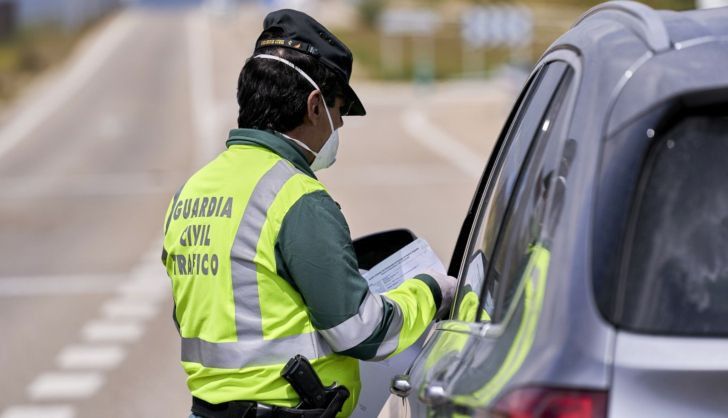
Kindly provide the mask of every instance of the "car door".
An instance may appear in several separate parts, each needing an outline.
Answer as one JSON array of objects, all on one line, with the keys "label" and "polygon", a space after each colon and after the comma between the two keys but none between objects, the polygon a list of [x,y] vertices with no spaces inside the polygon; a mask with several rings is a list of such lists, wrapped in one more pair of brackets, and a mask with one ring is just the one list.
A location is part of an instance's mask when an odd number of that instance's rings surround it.
[{"label": "car door", "polygon": [[483,400],[497,393],[499,385],[487,384],[494,381],[505,383],[509,376],[500,366],[508,363],[512,369],[514,356],[513,345],[523,346],[524,321],[537,294],[532,276],[544,276],[548,266],[548,250],[539,241],[548,228],[547,205],[557,189],[559,164],[563,153],[569,152],[563,137],[550,140],[554,125],[573,77],[573,71],[565,61],[552,61],[537,69],[527,84],[512,113],[482,178],[460,236],[450,268],[450,274],[457,274],[460,282],[450,320],[439,324],[411,369],[409,401],[413,416],[423,416],[434,413],[447,416],[459,410],[470,411],[488,402]]}]

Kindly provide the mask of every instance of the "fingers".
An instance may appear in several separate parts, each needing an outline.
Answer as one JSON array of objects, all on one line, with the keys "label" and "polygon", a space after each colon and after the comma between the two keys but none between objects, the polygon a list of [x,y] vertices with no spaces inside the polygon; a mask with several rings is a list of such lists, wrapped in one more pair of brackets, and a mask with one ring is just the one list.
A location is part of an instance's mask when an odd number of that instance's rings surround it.
[{"label": "fingers", "polygon": [[431,270],[430,270],[423,273],[430,275],[437,283],[441,292],[442,300],[439,308],[435,316],[435,319],[441,319],[447,316],[450,310],[457,287],[457,279],[448,275]]}]

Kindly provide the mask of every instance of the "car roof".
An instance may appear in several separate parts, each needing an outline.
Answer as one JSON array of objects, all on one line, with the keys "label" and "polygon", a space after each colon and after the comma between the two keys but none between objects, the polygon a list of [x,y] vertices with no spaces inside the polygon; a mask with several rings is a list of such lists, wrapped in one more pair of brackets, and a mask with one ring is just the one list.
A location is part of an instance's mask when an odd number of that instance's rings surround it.
[{"label": "car roof", "polygon": [[605,137],[618,130],[635,117],[671,97],[689,92],[728,87],[728,27],[728,7],[677,12],[654,10],[643,4],[630,1],[613,1],[596,6],[584,14],[574,26],[551,46],[549,52],[564,48],[574,50],[581,56],[584,67],[581,84],[590,87],[586,100],[591,112],[607,116],[601,135]]}]

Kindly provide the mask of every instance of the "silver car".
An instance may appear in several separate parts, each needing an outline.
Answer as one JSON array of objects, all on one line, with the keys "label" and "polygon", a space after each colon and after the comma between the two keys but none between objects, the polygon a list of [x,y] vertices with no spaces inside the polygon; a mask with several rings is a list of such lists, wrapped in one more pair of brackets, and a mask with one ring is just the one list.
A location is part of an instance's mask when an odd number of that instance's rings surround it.
[{"label": "silver car", "polygon": [[728,8],[683,12],[655,11],[639,3],[617,1],[595,7],[550,47],[533,71],[508,120],[484,172],[458,240],[448,272],[461,280],[450,320],[440,322],[408,374],[393,380],[392,391],[404,398],[400,416],[559,417],[728,417],[728,80]]}]

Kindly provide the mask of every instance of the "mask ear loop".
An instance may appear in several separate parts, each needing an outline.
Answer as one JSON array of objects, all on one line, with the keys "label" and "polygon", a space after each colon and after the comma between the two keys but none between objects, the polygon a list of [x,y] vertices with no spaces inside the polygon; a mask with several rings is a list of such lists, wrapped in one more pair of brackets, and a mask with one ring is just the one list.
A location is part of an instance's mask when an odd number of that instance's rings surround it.
[{"label": "mask ear loop", "polygon": [[260,54],[252,57],[253,58],[259,58],[279,61],[287,65],[295,70],[301,74],[309,83],[313,85],[316,90],[320,92],[321,91],[317,84],[301,69],[289,61],[283,58],[277,56],[266,54]]},{"label": "mask ear loop", "polygon": [[289,61],[283,58],[277,56],[266,54],[261,54],[251,57],[254,58],[259,58],[273,60],[281,62],[299,72],[309,83],[313,85],[315,89],[321,94],[322,99],[324,102],[324,107],[333,133],[335,131],[332,119],[325,99],[321,90],[311,77],[307,75],[304,71]]}]

